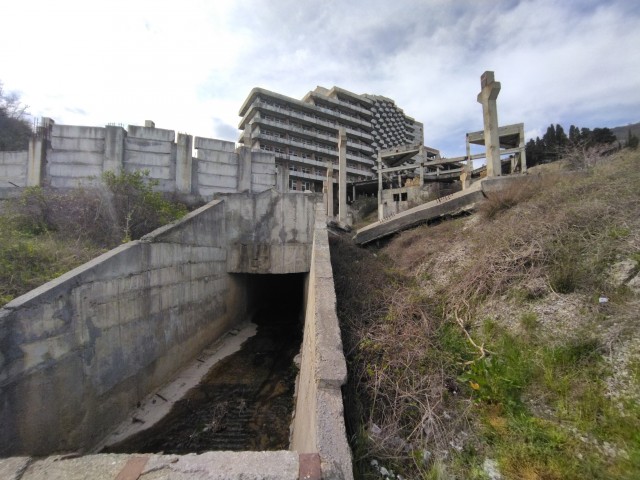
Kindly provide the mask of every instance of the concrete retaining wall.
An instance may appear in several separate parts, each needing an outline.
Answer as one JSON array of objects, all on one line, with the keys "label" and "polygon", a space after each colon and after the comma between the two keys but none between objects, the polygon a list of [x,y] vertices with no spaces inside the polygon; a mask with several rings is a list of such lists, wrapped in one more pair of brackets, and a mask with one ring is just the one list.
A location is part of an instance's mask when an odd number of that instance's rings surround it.
[{"label": "concrete retaining wall", "polygon": [[56,451],[72,451],[90,448],[127,416],[134,406],[245,314],[244,290],[226,271],[225,202],[215,201],[188,215],[177,224],[164,227],[142,239],[119,247],[7,304],[0,312],[0,455],[24,453],[47,454]]},{"label": "concrete retaining wall", "polygon": [[17,152],[0,152],[0,188],[21,187],[25,187],[27,184],[27,175],[28,151],[19,151]]},{"label": "concrete retaining wall", "polygon": [[[127,129],[117,126],[97,127],[58,125],[51,119],[43,118],[39,136],[32,138],[33,148],[28,152],[0,152],[0,199],[12,195],[5,190],[31,185],[46,185],[55,188],[68,188],[94,185],[104,171],[127,172],[147,170],[150,178],[158,182],[157,190],[178,193],[190,200],[194,197],[209,201],[218,193],[261,192],[276,187],[276,168],[274,155],[263,152],[253,152],[244,147],[235,148],[235,143],[175,133],[173,130],[129,125]],[[194,159],[193,152],[194,147],[197,153]]]},{"label": "concrete retaining wall", "polygon": [[256,195],[240,194],[227,196],[225,201],[227,205],[226,221],[228,241],[227,271],[236,273],[279,274],[308,272],[311,259],[315,205],[321,198],[313,194],[291,193],[281,194],[272,189]]},{"label": "concrete retaining wall", "polygon": [[341,387],[347,382],[347,372],[336,308],[336,299],[325,218],[321,202],[317,207],[315,220],[312,255],[307,294],[304,336],[295,410],[290,448],[300,453],[316,452],[320,454],[322,473],[322,478],[353,479],[351,454],[346,435]]}]

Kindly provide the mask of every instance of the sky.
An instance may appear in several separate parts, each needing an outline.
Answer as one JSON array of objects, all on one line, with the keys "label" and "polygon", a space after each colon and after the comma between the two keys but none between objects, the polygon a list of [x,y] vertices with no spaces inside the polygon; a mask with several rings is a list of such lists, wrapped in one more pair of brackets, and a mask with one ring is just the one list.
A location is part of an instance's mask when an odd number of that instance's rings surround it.
[{"label": "sky", "polygon": [[524,122],[527,138],[542,136],[550,123],[592,128],[621,126],[640,121],[640,1],[636,0],[343,0],[184,0],[178,1],[152,0],[7,0],[2,8],[0,35],[0,79],[6,91],[18,92],[34,117],[48,116],[61,124],[103,126],[109,123],[141,125],[149,118],[159,127],[206,137],[235,141],[238,137],[239,109],[253,87],[261,87],[298,99],[319,85],[390,97],[410,116],[425,124],[425,145],[440,149],[445,156],[465,155],[465,133],[482,129],[482,106],[476,101],[482,72],[492,70],[502,87],[497,101],[499,125]]}]

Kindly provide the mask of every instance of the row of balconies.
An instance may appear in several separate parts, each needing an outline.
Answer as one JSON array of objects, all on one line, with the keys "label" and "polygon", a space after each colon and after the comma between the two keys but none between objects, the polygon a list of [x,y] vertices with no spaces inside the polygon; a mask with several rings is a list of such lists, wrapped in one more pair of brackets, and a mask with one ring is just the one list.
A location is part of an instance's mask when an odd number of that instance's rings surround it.
[{"label": "row of balconies", "polygon": [[[309,113],[304,113],[289,109],[284,109],[266,103],[261,101],[254,101],[250,108],[241,122],[240,125],[244,124],[252,113],[252,109],[262,109],[266,111],[276,113],[288,117],[294,118],[305,122],[311,125],[319,125],[327,127],[333,130],[337,131],[340,126],[337,122],[325,120],[312,115]],[[373,141],[373,137],[367,132],[355,129],[345,126],[347,133],[369,141]]]},{"label": "row of balconies", "polygon": [[[347,114],[338,110],[334,110],[327,108],[321,107],[313,104],[309,104],[310,107],[312,107],[313,111],[321,111],[330,115],[352,123],[358,126],[362,127],[369,128],[369,122],[361,119]],[[260,101],[273,106],[281,109],[285,111],[297,111],[296,109],[291,107],[288,105],[284,105],[277,103],[273,103],[267,100],[261,98]]]},{"label": "row of balconies", "polygon": [[[307,137],[308,138],[324,140],[332,143],[333,144],[337,144],[337,136],[329,136],[313,131],[307,130],[293,126],[290,123],[286,124],[264,118],[258,114],[251,120],[249,125],[268,126],[286,133],[293,132]],[[346,145],[364,152],[371,156],[374,152],[370,145],[348,137]]]},{"label": "row of balconies", "polygon": [[[339,153],[336,148],[335,150],[323,148],[315,145],[310,145],[292,140],[275,137],[263,133],[259,133],[255,135],[251,139],[264,140],[275,146],[280,145],[285,145],[300,148],[300,149],[328,155],[333,158],[339,156]],[[365,157],[356,156],[351,153],[347,153],[346,158],[350,160],[368,165],[373,165],[374,163],[373,159]]]},{"label": "row of balconies", "polygon": [[[276,161],[279,164],[278,160],[283,160],[296,163],[302,165],[311,165],[326,170],[326,163],[311,159],[305,159],[285,153],[275,153]],[[372,169],[364,170],[355,169],[348,166],[347,168],[347,172],[352,174],[369,178],[373,178],[374,175]],[[290,175],[297,174],[302,174],[302,172],[298,172],[290,171]],[[314,175],[310,173],[302,175]],[[321,181],[325,177],[320,177]]]},{"label": "row of balconies", "polygon": [[312,96],[328,103],[332,103],[349,109],[356,113],[364,115],[368,118],[372,117],[372,112],[368,109],[362,107],[351,103],[343,101],[337,98],[325,96],[320,94],[314,93]]}]

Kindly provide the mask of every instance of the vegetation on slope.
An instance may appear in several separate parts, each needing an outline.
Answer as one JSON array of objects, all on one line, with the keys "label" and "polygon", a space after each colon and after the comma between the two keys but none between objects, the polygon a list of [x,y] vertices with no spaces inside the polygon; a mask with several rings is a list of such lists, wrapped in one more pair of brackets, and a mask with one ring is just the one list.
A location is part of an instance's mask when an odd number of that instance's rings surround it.
[{"label": "vegetation on slope", "polygon": [[106,171],[98,188],[61,191],[33,187],[25,189],[21,197],[7,202],[0,216],[0,306],[73,268],[122,243],[138,238],[162,225],[179,218],[187,212],[184,205],[165,199],[162,194],[153,190],[157,182],[148,179],[148,173],[140,172],[115,174]]},{"label": "vegetation on slope", "polygon": [[343,239],[332,239],[332,255],[338,304],[349,368],[349,382],[346,392],[347,421],[359,478],[406,478],[548,479],[633,478],[640,476],[640,308],[640,153],[627,150],[605,158],[586,151],[573,152],[572,173],[559,171],[558,165],[543,166],[555,169],[554,175],[531,175],[528,183],[488,198],[476,215],[403,232],[378,251],[359,249]]}]

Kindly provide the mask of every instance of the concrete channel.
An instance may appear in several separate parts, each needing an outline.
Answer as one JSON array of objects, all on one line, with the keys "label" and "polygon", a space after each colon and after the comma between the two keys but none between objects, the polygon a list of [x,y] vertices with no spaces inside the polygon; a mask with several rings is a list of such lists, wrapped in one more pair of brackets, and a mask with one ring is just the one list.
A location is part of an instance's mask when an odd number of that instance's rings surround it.
[{"label": "concrete channel", "polygon": [[[351,455],[345,434],[341,388],[346,380],[346,368],[337,318],[325,218],[316,196],[268,191],[257,195],[237,194],[211,202],[179,222],[116,249],[13,301],[0,311],[0,422],[0,478],[143,478],[352,478]],[[173,421],[170,412],[187,411],[186,419]],[[176,423],[183,423],[183,433],[172,430]],[[193,406],[204,400],[202,409]]]}]

